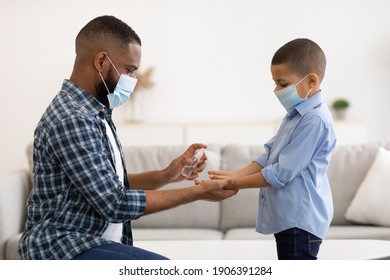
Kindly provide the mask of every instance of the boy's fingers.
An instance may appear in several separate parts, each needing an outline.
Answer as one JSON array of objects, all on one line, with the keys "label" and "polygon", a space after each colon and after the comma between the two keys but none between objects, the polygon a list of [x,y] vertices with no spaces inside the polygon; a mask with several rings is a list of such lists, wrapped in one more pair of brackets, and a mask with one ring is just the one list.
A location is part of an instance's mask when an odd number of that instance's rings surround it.
[{"label": "boy's fingers", "polygon": [[209,175],[210,179],[217,179],[218,181],[218,179],[222,180],[225,179],[229,179],[225,176],[217,175],[210,175],[210,177]]}]

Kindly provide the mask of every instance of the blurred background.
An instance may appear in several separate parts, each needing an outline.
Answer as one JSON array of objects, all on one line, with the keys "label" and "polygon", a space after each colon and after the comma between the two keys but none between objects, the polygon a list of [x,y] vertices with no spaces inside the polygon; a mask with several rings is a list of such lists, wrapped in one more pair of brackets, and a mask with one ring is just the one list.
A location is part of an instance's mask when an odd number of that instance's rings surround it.
[{"label": "blurred background", "polygon": [[[16,0],[10,1],[0,0],[0,95],[2,107],[0,111],[0,174],[27,167],[26,147],[33,141],[34,129],[45,109],[59,90],[64,79],[70,77],[75,56],[74,41],[79,30],[90,20],[101,15],[114,15],[129,24],[141,36],[143,54],[139,73],[153,86],[138,89],[135,104],[138,109],[136,126],[151,125],[155,127],[179,124],[220,124],[271,123],[280,121],[286,113],[273,94],[274,86],[269,68],[272,56],[277,49],[290,40],[301,37],[312,39],[322,47],[328,59],[327,72],[321,88],[330,107],[336,99],[347,99],[349,106],[345,122],[362,122],[367,129],[367,141],[390,141],[390,130],[387,123],[390,119],[390,97],[388,84],[390,76],[390,2],[386,0],[340,0],[336,1],[310,0],[235,0],[114,0],[106,1],[98,0],[28,1]],[[113,113],[119,127],[129,121],[128,104]]]}]

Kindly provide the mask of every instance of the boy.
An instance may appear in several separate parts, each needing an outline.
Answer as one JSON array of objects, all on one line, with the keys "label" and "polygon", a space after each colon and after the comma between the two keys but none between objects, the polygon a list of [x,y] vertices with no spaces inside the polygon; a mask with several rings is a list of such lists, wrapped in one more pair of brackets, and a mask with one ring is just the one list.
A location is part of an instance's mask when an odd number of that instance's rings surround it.
[{"label": "boy", "polygon": [[275,54],[272,60],[271,69],[272,76],[275,83],[275,94],[287,112],[277,133],[265,146],[265,153],[247,166],[234,172],[220,171],[209,171],[210,179],[233,178],[233,184],[227,187],[236,189],[253,188],[260,188],[259,203],[259,210],[256,231],[265,234],[274,234],[276,240],[278,259],[317,259],[320,245],[328,230],[333,214],[333,205],[330,187],[328,182],[327,171],[330,158],[336,143],[335,134],[331,115],[324,101],[320,86],[325,74],[326,58],[320,47],[312,41],[307,39],[296,39],[282,46]]}]

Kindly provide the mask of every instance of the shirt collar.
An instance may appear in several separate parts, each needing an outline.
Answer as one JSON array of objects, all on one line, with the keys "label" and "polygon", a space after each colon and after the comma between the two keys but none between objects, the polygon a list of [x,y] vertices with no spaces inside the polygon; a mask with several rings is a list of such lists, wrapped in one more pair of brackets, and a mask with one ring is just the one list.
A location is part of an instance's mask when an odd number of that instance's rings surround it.
[{"label": "shirt collar", "polygon": [[89,112],[94,115],[98,115],[99,114],[103,115],[107,114],[111,114],[112,110],[107,110],[105,106],[99,101],[90,94],[80,87],[71,81],[67,79],[65,79],[62,86],[62,91],[64,91],[80,106],[81,106]]},{"label": "shirt collar", "polygon": [[315,94],[311,97],[299,104],[292,110],[286,115],[290,116],[293,116],[297,114],[298,113],[302,116],[316,107],[322,103],[324,103],[323,95],[321,90]]}]

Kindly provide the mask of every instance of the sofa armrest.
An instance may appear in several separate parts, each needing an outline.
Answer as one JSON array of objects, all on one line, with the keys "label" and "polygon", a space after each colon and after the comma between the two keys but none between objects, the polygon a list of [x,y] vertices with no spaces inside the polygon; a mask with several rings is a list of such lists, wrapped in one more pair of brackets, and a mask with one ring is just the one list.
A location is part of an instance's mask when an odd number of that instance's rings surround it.
[{"label": "sofa armrest", "polygon": [[0,176],[0,259],[5,259],[5,245],[8,239],[17,234],[23,231],[26,218],[26,202],[31,189],[29,177],[27,171],[17,171]]}]

